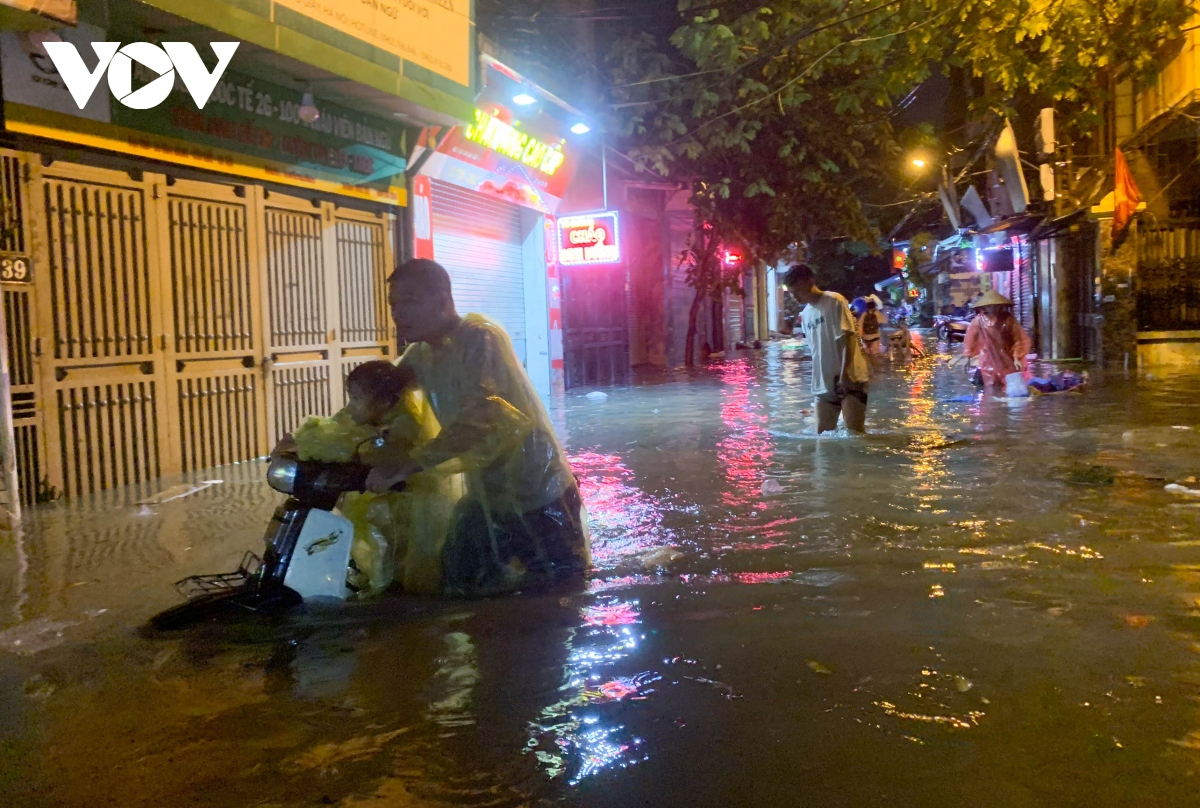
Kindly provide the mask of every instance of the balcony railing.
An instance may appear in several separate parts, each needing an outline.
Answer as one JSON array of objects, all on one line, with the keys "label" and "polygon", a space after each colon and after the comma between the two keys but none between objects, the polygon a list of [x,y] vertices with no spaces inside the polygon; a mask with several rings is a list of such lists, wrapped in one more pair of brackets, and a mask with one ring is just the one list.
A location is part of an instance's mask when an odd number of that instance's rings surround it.
[{"label": "balcony railing", "polygon": [[1135,107],[1135,123],[1138,130],[1168,110],[1186,106],[1200,99],[1200,31],[1193,30],[1187,33],[1181,50],[1165,67],[1151,86],[1142,89],[1138,92]]}]

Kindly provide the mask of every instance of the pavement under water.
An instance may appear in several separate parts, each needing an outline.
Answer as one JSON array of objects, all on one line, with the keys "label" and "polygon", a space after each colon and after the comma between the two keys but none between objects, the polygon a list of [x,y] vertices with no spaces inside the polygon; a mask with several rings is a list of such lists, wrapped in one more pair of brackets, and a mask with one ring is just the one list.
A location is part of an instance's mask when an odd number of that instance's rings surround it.
[{"label": "pavement under water", "polygon": [[263,526],[277,501],[256,462],[36,510],[0,542],[0,804],[7,806],[343,806],[347,808],[460,805],[703,806],[1179,806],[1200,804],[1200,497],[1164,489],[1200,473],[1200,378],[1101,375],[1081,394],[1008,402],[985,396],[948,402],[973,390],[941,357],[879,373],[872,387],[868,437],[812,435],[806,360],[777,346],[678,379],[610,392],[602,402],[571,394],[555,411],[590,505],[597,567],[585,583],[552,594],[467,602],[393,598],[285,619],[148,638],[136,629],[149,615],[178,601],[170,582],[189,574],[233,569],[245,549],[260,549]]}]

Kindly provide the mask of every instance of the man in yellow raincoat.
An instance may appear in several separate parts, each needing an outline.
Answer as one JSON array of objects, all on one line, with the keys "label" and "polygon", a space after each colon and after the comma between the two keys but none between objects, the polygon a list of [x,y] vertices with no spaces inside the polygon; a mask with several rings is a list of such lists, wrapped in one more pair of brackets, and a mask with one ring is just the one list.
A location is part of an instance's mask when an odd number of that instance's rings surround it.
[{"label": "man in yellow raincoat", "polygon": [[453,594],[479,596],[562,579],[582,572],[590,562],[589,540],[578,485],[543,407],[503,328],[479,314],[458,315],[453,300],[450,279],[444,268],[432,260],[418,259],[404,263],[390,279],[389,300],[400,337],[409,344],[398,364],[425,392],[442,429],[434,439],[407,453],[378,459],[367,486],[381,492],[417,473],[466,474],[466,495],[460,505],[442,557],[446,592]]}]

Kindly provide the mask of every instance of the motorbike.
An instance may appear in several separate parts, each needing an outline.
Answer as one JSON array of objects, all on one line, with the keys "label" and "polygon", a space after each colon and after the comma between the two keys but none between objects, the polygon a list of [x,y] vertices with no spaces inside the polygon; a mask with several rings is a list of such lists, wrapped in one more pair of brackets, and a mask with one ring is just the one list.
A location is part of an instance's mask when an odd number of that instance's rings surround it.
[{"label": "motorbike", "polygon": [[348,583],[354,530],[351,522],[333,511],[342,493],[365,491],[370,467],[359,463],[331,463],[300,460],[293,455],[273,456],[266,474],[268,485],[289,498],[276,509],[266,531],[264,552],[261,558],[251,551],[246,552],[237,570],[226,573],[191,576],[175,583],[185,602],[156,615],[148,623],[154,629],[167,632],[205,620],[240,615],[279,616],[309,601],[344,601],[356,594]]},{"label": "motorbike", "polygon": [[973,317],[962,317],[951,315],[937,315],[934,319],[935,332],[939,340],[949,343],[965,341],[966,334]]}]

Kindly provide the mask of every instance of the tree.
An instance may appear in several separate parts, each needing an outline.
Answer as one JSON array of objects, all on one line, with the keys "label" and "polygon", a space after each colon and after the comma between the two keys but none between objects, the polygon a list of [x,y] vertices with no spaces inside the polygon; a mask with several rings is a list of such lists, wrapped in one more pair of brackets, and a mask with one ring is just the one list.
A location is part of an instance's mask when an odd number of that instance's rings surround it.
[{"label": "tree", "polygon": [[[1059,104],[1060,120],[1081,130],[1094,125],[1109,87],[1118,79],[1150,75],[1160,46],[1175,37],[1191,13],[1189,0],[779,0],[770,5],[744,0],[679,0],[681,23],[667,39],[643,32],[623,38],[612,51],[613,99],[627,152],[642,169],[698,184],[698,225],[746,244],[755,258],[773,258],[795,241],[848,240],[879,246],[879,217],[863,205],[884,190],[895,195],[899,156],[907,142],[931,137],[931,131],[899,132],[895,123],[903,100],[936,71],[958,70],[985,79],[974,103],[976,114],[1009,114],[1019,93],[1036,93]],[[720,273],[696,272],[696,298],[717,296]],[[711,241],[697,237],[704,253]]]}]

